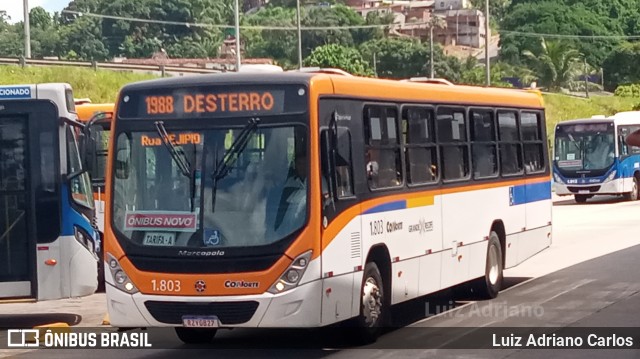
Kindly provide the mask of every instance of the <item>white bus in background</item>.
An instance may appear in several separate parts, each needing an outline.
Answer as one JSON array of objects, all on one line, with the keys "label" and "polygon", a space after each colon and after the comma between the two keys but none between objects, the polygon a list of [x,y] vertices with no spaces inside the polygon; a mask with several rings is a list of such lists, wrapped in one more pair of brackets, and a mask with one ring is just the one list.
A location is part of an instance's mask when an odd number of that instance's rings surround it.
[{"label": "white bus in background", "polygon": [[583,203],[595,195],[622,195],[628,200],[638,200],[638,187],[640,180],[640,147],[628,146],[624,140],[631,133],[640,128],[640,112],[636,111],[618,113],[610,117],[600,116],[594,116],[590,119],[579,119],[561,122],[556,127],[555,132],[554,161],[553,165],[554,187],[556,194],[562,196],[573,195],[577,203]]},{"label": "white bus in background", "polygon": [[60,83],[0,86],[0,299],[25,298],[43,300],[83,296],[94,293],[97,287],[97,269],[98,261],[96,250],[99,246],[95,222],[94,206],[90,180],[82,165],[78,142],[83,125],[77,121],[71,85]]}]

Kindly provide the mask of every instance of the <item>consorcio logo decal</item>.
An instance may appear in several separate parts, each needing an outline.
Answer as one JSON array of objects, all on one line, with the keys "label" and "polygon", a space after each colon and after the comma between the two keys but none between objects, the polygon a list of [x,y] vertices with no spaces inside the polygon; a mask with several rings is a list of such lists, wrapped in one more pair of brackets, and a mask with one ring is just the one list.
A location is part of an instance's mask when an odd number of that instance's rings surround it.
[{"label": "consorcio logo decal", "polygon": [[259,286],[259,282],[247,282],[243,280],[236,281],[232,281],[228,280],[224,282],[224,287],[227,288],[258,288]]}]

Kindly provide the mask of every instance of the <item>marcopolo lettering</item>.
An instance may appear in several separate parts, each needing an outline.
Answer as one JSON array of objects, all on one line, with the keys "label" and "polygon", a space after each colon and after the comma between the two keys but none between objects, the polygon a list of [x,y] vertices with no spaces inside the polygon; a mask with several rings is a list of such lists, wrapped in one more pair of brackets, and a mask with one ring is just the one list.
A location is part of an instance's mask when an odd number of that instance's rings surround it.
[{"label": "marcopolo lettering", "polygon": [[195,251],[183,250],[179,250],[178,253],[179,256],[203,257],[218,256],[222,256],[226,253],[225,252],[221,250],[205,251]]},{"label": "marcopolo lettering", "polygon": [[0,89],[0,98],[30,98],[31,96],[31,91],[30,87],[3,87],[1,88]]},{"label": "marcopolo lettering", "polygon": [[259,286],[259,282],[247,282],[243,280],[237,281],[232,281],[229,280],[225,281],[224,286],[226,288],[258,288]]}]

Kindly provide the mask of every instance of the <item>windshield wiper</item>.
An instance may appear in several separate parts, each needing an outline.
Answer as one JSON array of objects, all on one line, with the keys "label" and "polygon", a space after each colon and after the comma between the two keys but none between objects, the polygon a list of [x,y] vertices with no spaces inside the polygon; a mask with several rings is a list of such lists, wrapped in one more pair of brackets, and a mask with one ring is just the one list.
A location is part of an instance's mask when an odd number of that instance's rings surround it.
[{"label": "windshield wiper", "polygon": [[259,118],[251,118],[248,123],[241,131],[238,137],[234,141],[221,160],[216,165],[216,167],[212,175],[214,179],[218,180],[226,176],[229,172],[231,167],[237,159],[239,154],[243,152],[248,143],[253,131],[255,131],[260,120]]},{"label": "windshield wiper", "polygon": [[212,189],[212,213],[215,209],[215,203],[218,181],[226,176],[230,171],[231,166],[235,163],[240,153],[242,153],[246,147],[252,134],[257,128],[260,118],[251,118],[247,124],[241,131],[238,137],[236,138],[220,161],[217,160],[217,150],[216,153],[216,166],[211,176],[213,180]]},{"label": "windshield wiper", "polygon": [[172,158],[182,174],[187,177],[191,179],[191,173],[190,164],[188,161],[184,152],[181,148],[179,149],[169,140],[169,136],[164,126],[163,121],[156,121],[155,123],[156,129],[165,146],[169,152]]}]

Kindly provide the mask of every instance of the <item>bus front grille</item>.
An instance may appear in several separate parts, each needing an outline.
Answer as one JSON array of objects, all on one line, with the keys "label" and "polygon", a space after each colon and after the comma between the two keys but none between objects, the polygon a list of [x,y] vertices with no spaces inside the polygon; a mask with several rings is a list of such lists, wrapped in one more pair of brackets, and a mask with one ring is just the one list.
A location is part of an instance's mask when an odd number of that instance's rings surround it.
[{"label": "bus front grille", "polygon": [[568,186],[568,190],[573,193],[579,193],[579,191],[583,190],[587,190],[590,192],[597,192],[600,190],[601,186],[597,185],[599,186],[576,187],[574,186]]},{"label": "bus front grille", "polygon": [[246,323],[253,317],[258,307],[259,303],[255,301],[225,302],[181,302],[159,301],[145,301],[145,306],[151,315],[159,322],[170,324],[182,324],[182,315],[197,316],[217,316],[221,323],[229,325]]}]

